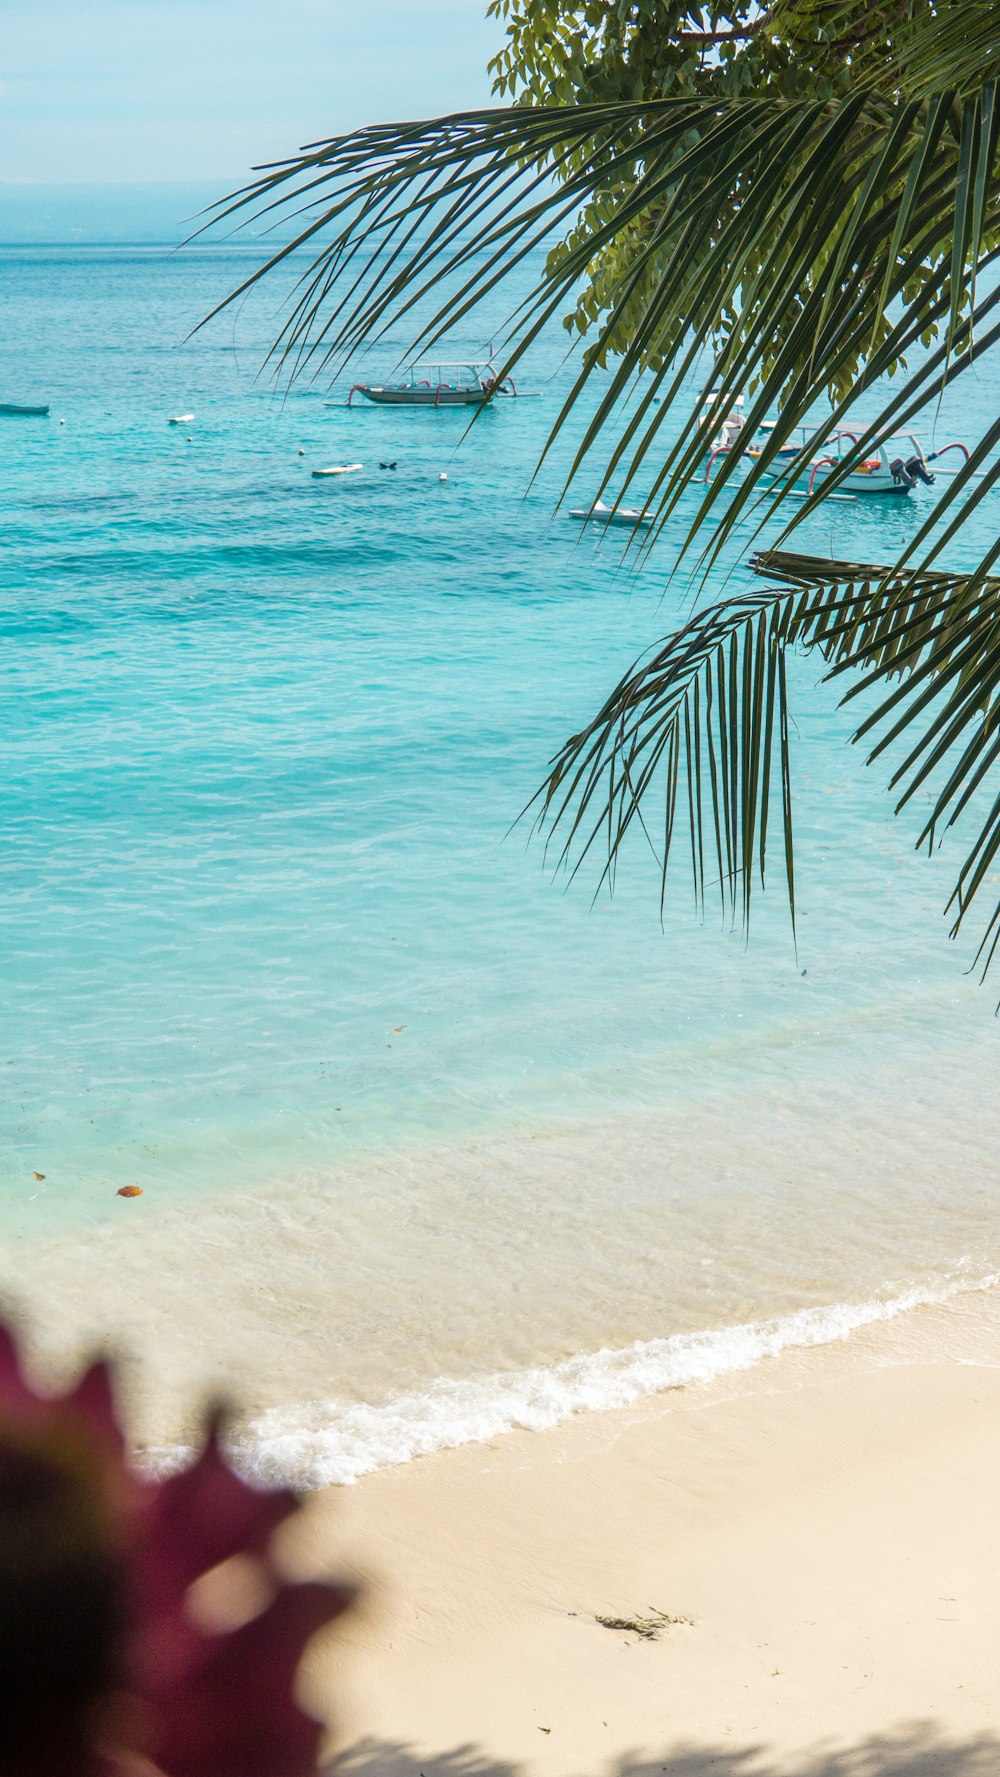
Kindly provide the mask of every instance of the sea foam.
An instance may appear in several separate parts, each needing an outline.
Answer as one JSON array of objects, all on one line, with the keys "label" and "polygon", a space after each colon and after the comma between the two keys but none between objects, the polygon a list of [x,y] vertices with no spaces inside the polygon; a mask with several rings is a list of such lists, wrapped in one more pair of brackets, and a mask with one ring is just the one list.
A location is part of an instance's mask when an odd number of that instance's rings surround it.
[{"label": "sea foam", "polygon": [[[460,1380],[439,1379],[425,1389],[402,1393],[382,1404],[351,1404],[317,1401],[273,1408],[243,1425],[230,1443],[230,1457],[248,1479],[310,1490],[334,1484],[351,1484],[366,1474],[465,1443],[483,1442],[512,1429],[545,1430],[579,1412],[619,1409],[656,1394],[738,1373],[788,1349],[819,1346],[843,1340],[860,1328],[897,1317],[917,1307],[942,1304],[958,1294],[994,1286],[997,1276],[954,1280],[936,1290],[913,1288],[890,1298],[810,1308],[765,1320],[670,1336],[574,1357],[555,1365]],[[174,1466],[182,1452],[163,1452],[156,1466]]]}]

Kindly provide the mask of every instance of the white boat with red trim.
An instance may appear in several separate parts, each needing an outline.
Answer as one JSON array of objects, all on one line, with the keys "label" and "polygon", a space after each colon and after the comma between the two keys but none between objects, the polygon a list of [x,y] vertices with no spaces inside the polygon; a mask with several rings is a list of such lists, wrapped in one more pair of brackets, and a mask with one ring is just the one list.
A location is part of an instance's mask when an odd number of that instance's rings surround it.
[{"label": "white boat with red trim", "polygon": [[[798,429],[802,444],[786,444],[774,454],[765,472],[777,479],[789,477],[804,484],[807,497],[820,483],[838,474],[837,490],[842,495],[909,495],[920,481],[931,486],[936,478],[929,465],[950,451],[959,451],[967,462],[970,452],[960,441],[952,441],[927,455],[916,433],[897,434],[879,443],[863,458],[857,457],[862,434],[844,429],[831,433],[820,454],[810,458],[804,466],[796,470],[793,466],[807,437],[807,428]],[[767,421],[758,428],[751,442],[742,446],[735,437],[727,441],[717,440],[706,462],[705,481],[709,480],[718,458],[734,450],[752,460],[762,457],[775,422]],[[855,459],[842,475],[842,467],[848,459]]]}]

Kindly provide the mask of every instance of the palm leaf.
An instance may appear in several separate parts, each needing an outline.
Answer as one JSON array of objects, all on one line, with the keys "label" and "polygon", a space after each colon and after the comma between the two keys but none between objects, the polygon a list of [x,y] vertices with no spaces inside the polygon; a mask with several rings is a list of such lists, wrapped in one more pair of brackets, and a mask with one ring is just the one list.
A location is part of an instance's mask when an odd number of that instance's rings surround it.
[{"label": "palm leaf", "polygon": [[[560,858],[574,872],[600,848],[603,879],[613,876],[629,832],[637,824],[654,850],[664,886],[680,817],[686,819],[695,903],[702,910],[706,891],[705,853],[711,854],[726,916],[748,928],[753,884],[765,880],[769,825],[776,787],[780,792],[784,876],[794,925],[791,764],[785,655],[791,647],[819,650],[832,676],[854,675],[844,701],[875,689],[882,696],[855,729],[854,740],[869,742],[868,763],[878,760],[906,731],[918,734],[890,779],[900,810],[943,771],[915,843],[932,845],[936,833],[965,814],[1000,753],[1000,579],[945,574],[895,575],[884,566],[846,563],[772,551],[756,556],[752,566],[771,583],[766,589],[745,591],[698,612],[625,675],[595,717],[560,750],[540,795],[539,825],[560,832]],[[956,935],[1000,845],[1000,806],[991,809],[963,867],[950,904]],[[991,917],[978,954],[986,966],[995,948],[1000,906]]]}]

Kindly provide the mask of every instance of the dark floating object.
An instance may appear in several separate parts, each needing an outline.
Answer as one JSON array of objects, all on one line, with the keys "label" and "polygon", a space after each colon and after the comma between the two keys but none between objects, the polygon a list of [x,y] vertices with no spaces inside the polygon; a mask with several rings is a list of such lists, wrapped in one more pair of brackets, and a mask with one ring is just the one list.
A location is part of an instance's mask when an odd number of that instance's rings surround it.
[{"label": "dark floating object", "polygon": [[0,415],[15,416],[31,416],[40,417],[47,416],[50,410],[48,404],[42,405],[29,405],[9,403],[0,403]]},{"label": "dark floating object", "polygon": [[386,462],[380,461],[379,466],[381,470],[395,470],[397,467],[397,460],[393,460]]},{"label": "dark floating object", "polygon": [[133,1198],[143,1194],[141,1187],[131,1184],[122,1187],[118,1189],[117,1193],[120,1197]]}]

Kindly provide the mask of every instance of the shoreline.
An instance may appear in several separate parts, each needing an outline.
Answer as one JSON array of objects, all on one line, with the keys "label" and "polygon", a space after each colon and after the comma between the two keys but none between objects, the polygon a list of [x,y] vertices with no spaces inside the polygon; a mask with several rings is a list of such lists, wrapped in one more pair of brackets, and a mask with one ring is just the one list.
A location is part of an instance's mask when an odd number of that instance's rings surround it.
[{"label": "shoreline", "polygon": [[953,1281],[936,1291],[913,1289],[863,1302],[804,1308],[768,1320],[708,1328],[578,1355],[555,1365],[456,1380],[442,1377],[425,1389],[335,1411],[325,1401],[285,1404],[235,1427],[229,1457],[250,1480],[312,1492],[362,1482],[369,1476],[469,1445],[482,1445],[518,1432],[544,1433],[577,1418],[641,1408],[680,1390],[753,1387],[755,1371],[779,1358],[846,1344],[859,1334],[874,1333],[921,1311],[956,1306],[968,1299],[990,1300],[1000,1279],[993,1274],[978,1281]]},{"label": "shoreline", "polygon": [[[339,1723],[330,1750],[340,1777],[580,1777],[586,1772],[699,1777],[700,1772],[985,1771],[1000,1751],[1000,1596],[995,1567],[996,1476],[1000,1461],[1000,1301],[990,1298],[922,1310],[833,1346],[784,1352],[741,1376],[674,1391],[627,1409],[578,1415],[554,1428],[445,1451],[313,1496],[283,1552],[293,1572],[347,1571],[367,1588],[357,1616],[309,1656],[304,1694]],[[659,1612],[677,1618],[654,1640],[600,1626],[598,1615],[635,1619]]]},{"label": "shoreline", "polygon": [[[940,1300],[956,1287],[980,1286],[1000,1271],[993,1203],[998,1119],[987,1110],[961,1126],[889,1093],[884,1079],[832,1127],[788,1090],[719,1114],[694,1107],[640,1119],[566,1123],[416,1151],[371,1155],[308,1177],[278,1176],[247,1192],[207,1183],[199,1195],[148,1192],[126,1203],[110,1192],[107,1219],[82,1226],[62,1220],[58,1177],[47,1181],[52,1212],[44,1232],[0,1243],[0,1295],[41,1381],[59,1384],[96,1346],[115,1357],[131,1442],[161,1455],[193,1441],[206,1395],[234,1403],[234,1425],[287,1458],[283,1479],[319,1485],[521,1423],[539,1428],[580,1409],[614,1406],[756,1360],[785,1343],[831,1337],[909,1300]],[[905,1119],[922,1129],[919,1154],[891,1133]]]}]

